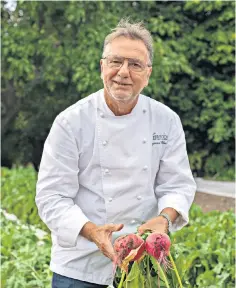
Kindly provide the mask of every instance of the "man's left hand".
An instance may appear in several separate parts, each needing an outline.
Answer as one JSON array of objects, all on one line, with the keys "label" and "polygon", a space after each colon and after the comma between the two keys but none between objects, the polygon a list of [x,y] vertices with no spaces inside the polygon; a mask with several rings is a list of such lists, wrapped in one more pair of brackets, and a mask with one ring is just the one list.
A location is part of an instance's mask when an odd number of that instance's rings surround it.
[{"label": "man's left hand", "polygon": [[165,218],[161,216],[158,216],[149,220],[145,223],[140,226],[139,225],[138,232],[141,236],[143,234],[148,230],[150,230],[152,232],[164,233],[168,233],[168,222]]}]

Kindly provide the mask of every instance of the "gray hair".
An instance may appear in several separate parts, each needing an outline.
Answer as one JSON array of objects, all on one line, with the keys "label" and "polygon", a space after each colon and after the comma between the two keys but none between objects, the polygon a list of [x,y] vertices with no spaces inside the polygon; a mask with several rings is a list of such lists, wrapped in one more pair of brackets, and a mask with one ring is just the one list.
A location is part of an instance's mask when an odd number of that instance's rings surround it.
[{"label": "gray hair", "polygon": [[129,19],[128,18],[126,19],[121,19],[117,26],[115,28],[111,30],[112,32],[106,36],[104,43],[103,50],[103,56],[104,58],[104,53],[106,46],[110,43],[116,38],[123,36],[127,38],[141,40],[145,45],[148,51],[149,55],[150,64],[152,64],[153,60],[153,42],[152,37],[150,33],[144,26],[143,22],[130,23]]}]

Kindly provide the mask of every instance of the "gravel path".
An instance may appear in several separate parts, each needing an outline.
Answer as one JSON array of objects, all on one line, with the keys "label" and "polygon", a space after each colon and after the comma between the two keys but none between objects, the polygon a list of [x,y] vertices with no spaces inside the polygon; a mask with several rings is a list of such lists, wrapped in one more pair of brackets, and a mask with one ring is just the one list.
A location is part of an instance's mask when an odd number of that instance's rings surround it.
[{"label": "gravel path", "polygon": [[203,212],[207,212],[213,210],[218,210],[223,212],[229,210],[229,209],[233,209],[236,214],[236,212],[235,199],[233,198],[221,196],[218,196],[201,192],[197,192],[195,196],[194,202],[202,208]]},{"label": "gravel path", "polygon": [[216,181],[208,180],[201,178],[195,178],[197,186],[197,194],[196,192],[194,203],[198,204],[202,208],[203,212],[208,212],[212,210],[226,211],[232,208],[236,213],[235,199],[236,197],[235,182],[220,181]]}]

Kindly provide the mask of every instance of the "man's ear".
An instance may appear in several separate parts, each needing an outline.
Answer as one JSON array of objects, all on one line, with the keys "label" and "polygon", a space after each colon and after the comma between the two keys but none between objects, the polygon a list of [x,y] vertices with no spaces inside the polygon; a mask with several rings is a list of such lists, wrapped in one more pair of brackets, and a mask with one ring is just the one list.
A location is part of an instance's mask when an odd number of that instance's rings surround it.
[{"label": "man's ear", "polygon": [[101,72],[100,77],[103,81],[103,66],[104,64],[102,59],[100,59],[100,64]]},{"label": "man's ear", "polygon": [[152,71],[152,67],[149,67],[148,70],[146,77],[146,83],[145,87],[148,86],[150,76],[151,76]]}]

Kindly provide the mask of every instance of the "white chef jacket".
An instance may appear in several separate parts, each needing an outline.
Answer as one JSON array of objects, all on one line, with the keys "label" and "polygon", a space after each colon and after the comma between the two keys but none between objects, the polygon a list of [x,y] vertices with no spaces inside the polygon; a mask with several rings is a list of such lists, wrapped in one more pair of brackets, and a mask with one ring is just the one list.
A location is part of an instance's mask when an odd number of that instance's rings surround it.
[{"label": "white chef jacket", "polygon": [[104,90],[102,89],[71,106],[57,116],[45,143],[38,176],[36,202],[41,219],[46,223],[52,233],[52,247],[50,269],[57,273],[75,279],[104,285],[112,283],[112,262],[102,254],[94,243],[79,235],[80,230],[86,222],[90,221],[98,225],[102,225],[106,223],[123,223],[124,227],[121,231],[113,233],[113,240],[120,235],[136,232],[137,227],[143,222],[157,215],[166,207],[171,207],[178,211],[180,215],[173,225],[172,231],[176,231],[188,223],[188,212],[194,197],[196,186],[190,168],[186,150],[185,135],[178,115],[169,108],[161,103],[143,95],[139,95],[138,102],[130,114],[116,117],[106,104],[104,97]]}]

